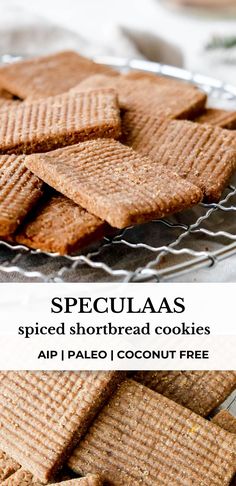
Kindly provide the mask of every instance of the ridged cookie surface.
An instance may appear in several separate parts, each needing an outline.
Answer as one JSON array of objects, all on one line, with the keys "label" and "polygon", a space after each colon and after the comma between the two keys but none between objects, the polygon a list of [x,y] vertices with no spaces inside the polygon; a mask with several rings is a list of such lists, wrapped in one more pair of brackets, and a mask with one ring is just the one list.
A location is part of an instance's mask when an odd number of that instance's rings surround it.
[{"label": "ridged cookie surface", "polygon": [[142,384],[184,406],[190,409],[199,415],[206,416],[224,401],[236,387],[236,371],[176,371],[138,371],[133,378]]},{"label": "ridged cookie surface", "polygon": [[20,465],[4,452],[0,450],[0,484],[7,478],[16,472],[20,467]]},{"label": "ridged cookie surface", "polygon": [[30,97],[34,98],[39,98],[57,95],[67,91],[85,78],[94,74],[101,73],[112,75],[116,75],[115,71],[105,66],[100,65],[72,51],[64,51],[58,53],[26,60],[9,64],[0,68],[0,84],[7,90],[23,99]]},{"label": "ridged cookie surface", "polygon": [[172,213],[188,208],[198,203],[202,197],[201,190],[151,159],[141,156],[131,149],[114,140],[100,139],[94,140],[44,154],[33,155],[25,158],[25,164],[30,170],[54,188],[101,219],[107,221],[111,226],[119,228],[138,223],[142,223],[155,218],[160,218]]},{"label": "ridged cookie surface", "polygon": [[222,410],[214,416],[212,420],[212,422],[216,424],[226,430],[231,433],[236,434],[236,418],[232,415],[226,410]]},{"label": "ridged cookie surface", "polygon": [[[7,479],[5,481],[1,482],[1,486],[42,486],[42,483],[36,480],[32,474],[22,469],[20,469],[15,473]],[[81,478],[70,479],[68,480],[49,483],[53,486],[102,486],[103,482],[98,475],[88,475],[88,476]]]},{"label": "ridged cookie surface", "polygon": [[216,127],[212,127],[208,125],[201,125],[190,121],[158,119],[154,117],[146,116],[132,112],[126,112],[123,117],[123,129],[122,142],[130,146],[139,153],[150,157],[170,170],[175,171],[181,176],[201,188],[207,201],[212,202],[218,201],[236,168],[236,140],[233,132]]},{"label": "ridged cookie surface", "polygon": [[125,381],[94,421],[88,432],[78,445],[69,461],[69,466],[75,471],[81,473],[91,472],[101,474],[105,481],[111,486],[148,486],[152,485],[159,486],[228,486],[236,468],[235,459],[236,437],[185,408],[137,383],[130,381]]},{"label": "ridged cookie surface", "polygon": [[43,191],[43,182],[40,180],[27,169],[24,164],[24,156],[8,155],[2,155],[0,158],[0,236],[10,236],[22,222],[33,207],[42,195]]},{"label": "ridged cookie surface", "polygon": [[221,128],[232,129],[230,130],[236,129],[236,112],[229,111],[218,109],[209,108],[203,111],[203,113],[197,117],[194,121],[201,124],[208,124],[221,127]]},{"label": "ridged cookie surface", "polygon": [[71,253],[104,236],[107,226],[103,221],[89,213],[80,206],[59,193],[48,197],[43,201],[41,200],[24,224],[14,236],[15,241],[25,245],[33,249],[39,249],[43,251],[64,254]]},{"label": "ridged cookie surface", "polygon": [[81,371],[75,372],[71,371],[51,372],[8,372],[3,375],[0,385],[0,442],[2,450],[12,457],[27,471],[31,473],[35,478],[43,483],[47,483],[53,477],[63,464],[70,452],[86,429],[98,410],[116,386],[118,381],[122,379],[122,373],[115,372],[95,372]]},{"label": "ridged cookie surface", "polygon": [[21,153],[44,152],[56,148],[76,143],[83,140],[100,137],[110,137],[117,138],[120,133],[120,119],[119,108],[114,90],[102,90],[65,94],[55,96],[30,102],[21,103],[18,107],[7,112],[0,112],[0,153]]},{"label": "ridged cookie surface", "polygon": [[162,116],[174,118],[184,118],[193,117],[199,114],[204,108],[206,100],[206,95],[196,87],[179,82],[175,83],[173,81],[169,83],[166,82],[154,83],[147,78],[130,79],[124,76],[112,77],[101,75],[97,75],[86,79],[71,90],[75,91],[83,89],[102,87],[113,88],[117,91],[120,107],[126,110],[132,110],[138,113],[142,113],[147,115]]}]

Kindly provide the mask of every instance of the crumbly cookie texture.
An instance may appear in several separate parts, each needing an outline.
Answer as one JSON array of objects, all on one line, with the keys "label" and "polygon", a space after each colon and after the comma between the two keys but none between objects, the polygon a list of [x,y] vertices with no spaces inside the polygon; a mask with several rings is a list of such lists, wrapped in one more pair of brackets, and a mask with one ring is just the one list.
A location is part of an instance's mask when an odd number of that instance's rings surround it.
[{"label": "crumbly cookie texture", "polygon": [[6,237],[12,234],[22,222],[41,197],[43,193],[43,182],[30,172],[24,165],[24,156],[8,155],[2,155],[0,158],[0,237]]},{"label": "crumbly cookie texture", "polygon": [[217,127],[212,127],[208,125],[201,125],[190,121],[174,120],[167,120],[163,118],[158,118],[150,116],[144,116],[135,112],[128,111],[123,116],[122,142],[127,145],[131,146],[134,150],[143,155],[147,155],[158,163],[171,170],[176,172],[182,177],[196,185],[202,190],[206,201],[210,202],[214,202],[218,201],[222,194],[236,168],[236,141],[234,133]]},{"label": "crumbly cookie texture", "polygon": [[133,379],[157,392],[190,409],[196,413],[203,416],[207,416],[228,397],[233,390],[236,389],[236,371],[176,371],[140,371],[135,373]]},{"label": "crumbly cookie texture", "polygon": [[29,217],[14,235],[14,240],[19,243],[26,245],[30,248],[35,249],[39,249],[46,252],[58,253],[62,255],[72,253],[97,240],[103,237],[108,229],[106,223],[95,216],[89,213],[83,208],[61,194],[57,194],[49,195],[32,211]]},{"label": "crumbly cookie texture", "polygon": [[79,371],[45,372],[9,372],[2,374],[0,390],[0,415],[1,419],[0,436],[1,449],[21,465],[23,469],[30,472],[39,482],[46,483],[53,478],[65,462],[67,457],[82,435],[100,408],[114,390],[124,374],[118,372],[97,372]]},{"label": "crumbly cookie texture", "polygon": [[124,76],[113,77],[102,75],[96,75],[82,81],[78,86],[72,88],[72,92],[84,89],[90,89],[96,87],[103,87],[112,88],[116,90],[118,94],[119,103],[122,109],[134,111],[140,113],[156,116],[164,116],[168,118],[185,118],[194,117],[201,113],[205,106],[206,100],[206,94],[201,91],[197,88],[189,84],[169,82],[153,83],[148,77],[144,78],[130,79]]},{"label": "crumbly cookie texture", "polygon": [[115,92],[112,90],[106,90],[102,89],[81,93],[69,93],[25,103],[21,103],[18,107],[7,112],[0,113],[0,153],[12,153],[17,154],[39,152],[43,152],[63,146],[74,144],[86,139],[101,137],[108,137],[117,138],[120,134],[120,113]]},{"label": "crumbly cookie texture", "polygon": [[181,485],[228,486],[235,471],[235,457],[236,443],[235,436],[178,404],[131,380],[127,380],[120,387],[94,421],[88,432],[80,442],[74,451],[69,461],[69,466],[78,473],[92,472],[101,474],[104,480],[111,486],[134,486],[155,484],[155,486],[177,486]]},{"label": "crumbly cookie texture", "polygon": [[229,432],[236,434],[236,418],[232,415],[226,410],[222,410],[219,412],[213,417],[212,422],[213,422]]},{"label": "crumbly cookie texture", "polygon": [[207,108],[209,109],[205,109],[203,113],[197,117],[196,117],[194,121],[201,124],[208,124],[219,127],[232,130],[236,129],[236,112],[228,111],[219,109]]},{"label": "crumbly cookie texture", "polygon": [[16,472],[20,467],[20,465],[4,452],[0,450],[0,479],[1,485],[4,481],[4,480]]}]

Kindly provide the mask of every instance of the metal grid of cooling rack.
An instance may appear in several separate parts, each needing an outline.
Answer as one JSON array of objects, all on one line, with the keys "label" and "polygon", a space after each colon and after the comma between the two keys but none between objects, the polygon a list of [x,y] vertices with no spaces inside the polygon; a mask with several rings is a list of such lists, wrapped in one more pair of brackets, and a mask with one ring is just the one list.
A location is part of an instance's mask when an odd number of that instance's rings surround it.
[{"label": "metal grid of cooling rack", "polygon": [[[225,192],[221,201],[217,204],[201,204],[193,209],[166,219],[159,220],[135,227],[129,227],[112,237],[105,238],[97,245],[89,248],[76,255],[62,257],[56,254],[51,254],[38,251],[32,251],[21,245],[14,245],[0,240],[0,272],[4,272],[9,274],[16,273],[18,277],[34,279],[45,282],[82,281],[100,281],[104,280],[129,281],[163,281],[175,278],[187,272],[216,265],[220,261],[236,254],[236,178]],[[215,79],[170,66],[146,61],[121,59],[106,57],[98,57],[96,62],[112,66],[124,71],[137,69],[192,83],[198,86],[208,94],[210,102],[215,105],[226,106],[230,109],[236,109],[236,87],[227,84]],[[3,56],[2,63],[11,61],[10,56]]]}]

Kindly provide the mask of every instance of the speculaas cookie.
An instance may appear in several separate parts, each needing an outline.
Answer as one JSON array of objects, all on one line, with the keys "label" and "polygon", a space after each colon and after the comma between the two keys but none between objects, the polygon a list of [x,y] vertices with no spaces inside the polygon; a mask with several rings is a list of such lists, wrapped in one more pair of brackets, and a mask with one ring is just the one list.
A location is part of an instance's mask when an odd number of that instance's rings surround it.
[{"label": "speculaas cookie", "polygon": [[196,117],[194,121],[201,124],[209,124],[215,126],[232,130],[236,129],[236,112],[228,111],[219,109],[207,108],[209,109],[205,109],[203,113],[197,117]]},{"label": "speculaas cookie", "polygon": [[21,466],[4,452],[0,450],[0,483],[2,484],[3,481],[10,476],[16,472],[20,467]]},{"label": "speculaas cookie", "polygon": [[30,473],[26,471],[22,468],[19,468],[15,473],[11,475],[0,484],[3,486],[41,486],[42,484],[41,482],[34,478],[34,476]]},{"label": "speculaas cookie", "polygon": [[126,112],[123,116],[123,129],[122,142],[130,146],[139,153],[150,157],[167,168],[176,172],[182,177],[188,180],[199,187],[203,192],[206,201],[211,202],[218,201],[222,194],[236,168],[236,147],[234,134],[227,130],[207,125],[201,125],[190,121],[158,119],[154,117],[148,117],[132,112]]},{"label": "speculaas cookie", "polygon": [[1,449],[21,464],[22,468],[29,472],[38,480],[45,483],[52,479],[63,464],[70,452],[86,429],[103,403],[110,395],[122,378],[122,372],[94,372],[82,371],[74,372],[70,371],[56,372],[12,372],[8,371],[1,380],[0,393],[0,439]]},{"label": "speculaas cookie", "polygon": [[101,474],[103,478],[111,486],[137,486],[141,484],[147,486],[153,485],[158,486],[181,485],[228,486],[235,471],[235,453],[236,441],[234,435],[229,433],[212,423],[161,395],[135,382],[129,380],[123,383],[94,421],[89,430],[74,451],[69,461],[69,466],[78,473],[92,472]]},{"label": "speculaas cookie", "polygon": [[226,410],[222,410],[219,412],[213,417],[212,422],[213,422],[224,429],[231,433],[236,434],[236,419],[231,413]]},{"label": "speculaas cookie", "polygon": [[176,371],[140,371],[135,374],[133,378],[139,382],[157,392],[190,409],[199,415],[206,416],[226,399],[236,387],[236,372],[232,371]]},{"label": "speculaas cookie", "polygon": [[186,118],[193,117],[202,112],[204,108],[206,100],[206,95],[194,86],[177,83],[154,83],[147,78],[129,79],[124,76],[115,77],[111,77],[103,75],[95,75],[83,81],[77,86],[71,89],[74,91],[100,87],[113,88],[117,91],[120,105],[122,109],[134,111],[138,113],[142,113],[155,116],[162,116],[174,118]]},{"label": "speculaas cookie", "polygon": [[107,226],[103,221],[89,213],[80,206],[59,193],[55,193],[44,198],[30,215],[14,236],[14,240],[33,249],[39,249],[46,252],[54,252],[62,255],[71,253],[104,236]]},{"label": "speculaas cookie", "polygon": [[111,226],[119,228],[138,223],[142,223],[155,218],[160,218],[172,213],[188,208],[198,203],[202,197],[201,191],[195,186],[179,177],[176,173],[172,173],[148,158],[141,156],[131,149],[114,140],[98,139],[76,145],[44,154],[38,154],[26,157],[25,164],[30,170],[55,189],[62,193],[101,219],[107,221]]},{"label": "speculaas cookie", "polygon": [[26,60],[6,65],[0,68],[0,83],[5,89],[23,99],[30,97],[37,98],[53,96],[67,91],[85,78],[94,74],[101,73],[109,74],[109,77],[118,74],[110,68],[97,64],[73,51],[65,51],[58,53]]}]

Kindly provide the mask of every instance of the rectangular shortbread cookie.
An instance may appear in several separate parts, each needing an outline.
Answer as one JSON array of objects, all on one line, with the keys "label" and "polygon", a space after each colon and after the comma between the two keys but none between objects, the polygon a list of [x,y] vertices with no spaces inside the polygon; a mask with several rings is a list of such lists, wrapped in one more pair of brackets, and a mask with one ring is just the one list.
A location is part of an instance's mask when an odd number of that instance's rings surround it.
[{"label": "rectangular shortbread cookie", "polygon": [[59,147],[76,143],[82,140],[99,137],[110,137],[117,138],[120,133],[120,117],[116,94],[111,90],[98,90],[94,91],[58,95],[56,96],[25,103],[21,103],[18,107],[7,112],[0,113],[0,153],[22,153],[43,152]]},{"label": "rectangular shortbread cookie", "polygon": [[72,92],[86,88],[95,88],[100,87],[113,88],[117,91],[120,105],[122,109],[128,110],[132,110],[138,113],[142,113],[155,116],[162,116],[174,118],[184,118],[193,117],[202,112],[204,108],[206,100],[206,95],[196,87],[189,85],[178,83],[154,83],[147,78],[129,79],[124,76],[112,77],[101,75],[95,75],[81,82],[79,85],[72,89]]},{"label": "rectangular shortbread cookie", "polygon": [[0,156],[0,236],[8,236],[12,234],[20,224],[42,195],[43,191],[43,182],[33,175],[24,165],[24,156],[7,155]]},{"label": "rectangular shortbread cookie", "polygon": [[202,199],[202,194],[199,189],[181,178],[177,174],[172,173],[148,159],[139,155],[131,149],[113,140],[100,139],[94,140],[44,154],[38,154],[26,157],[25,163],[28,168],[51,186],[103,220],[107,221],[111,226],[119,228],[138,223],[142,223],[155,218],[160,218],[172,213],[177,212],[197,204]]},{"label": "rectangular shortbread cookie", "polygon": [[199,415],[206,416],[224,401],[236,387],[236,371],[178,371],[139,371],[132,377],[142,384],[184,406],[190,409]]},{"label": "rectangular shortbread cookie", "polygon": [[39,249],[43,251],[58,253],[62,255],[71,253],[104,236],[107,227],[106,223],[89,213],[80,206],[64,196],[60,194],[53,194],[42,200],[22,226],[14,236],[15,241],[34,249]]},{"label": "rectangular shortbread cookie", "polygon": [[232,415],[226,410],[222,410],[214,416],[212,420],[212,422],[213,422],[224,429],[231,433],[236,434],[236,418]]},{"label": "rectangular shortbread cookie", "polygon": [[97,64],[90,60],[81,56],[75,52],[71,51],[67,51],[45,56],[44,56],[9,64],[0,68],[0,83],[5,89],[23,99],[30,97],[37,98],[57,95],[67,91],[85,78],[94,74],[101,73],[109,74],[110,76],[118,74],[115,71],[108,67]]},{"label": "rectangular shortbread cookie", "polygon": [[201,124],[208,124],[232,130],[236,129],[236,112],[234,112],[218,109],[209,108],[203,111],[203,113],[197,117],[194,121]]},{"label": "rectangular shortbread cookie", "polygon": [[69,461],[69,466],[78,473],[99,473],[110,486],[148,486],[152,485],[159,486],[201,485],[208,486],[228,486],[236,467],[235,460],[236,442],[235,437],[231,434],[185,408],[139,384],[130,380],[123,383],[94,421],[88,432],[78,445]]},{"label": "rectangular shortbread cookie", "polygon": [[[212,420],[214,423],[231,433],[236,434],[236,418],[232,415],[226,410],[222,410],[214,416]],[[230,483],[230,486],[236,486],[236,474]]]},{"label": "rectangular shortbread cookie", "polygon": [[8,372],[3,375],[0,384],[0,439],[1,449],[21,464],[22,468],[31,473],[35,478],[43,483],[47,483],[62,466],[70,452],[86,429],[103,403],[110,395],[123,375],[119,372],[94,372],[82,371],[74,372],[70,371],[54,372]]},{"label": "rectangular shortbread cookie", "polygon": [[[167,84],[175,86],[178,85],[182,87],[183,87],[183,81],[178,81],[174,79],[157,74],[149,72],[147,72],[139,70],[131,70],[126,73],[122,73],[122,75],[125,79],[132,80],[147,80],[156,84]],[[191,83],[186,83],[188,87],[192,87]]]},{"label": "rectangular shortbread cookie", "polygon": [[236,149],[235,136],[230,131],[215,127],[198,124],[190,121],[157,119],[153,117],[146,117],[136,113],[126,112],[123,117],[123,131],[122,142],[130,146],[142,155],[147,155],[171,170],[175,171],[181,176],[201,188],[207,201],[211,202],[218,201],[236,168]]}]

